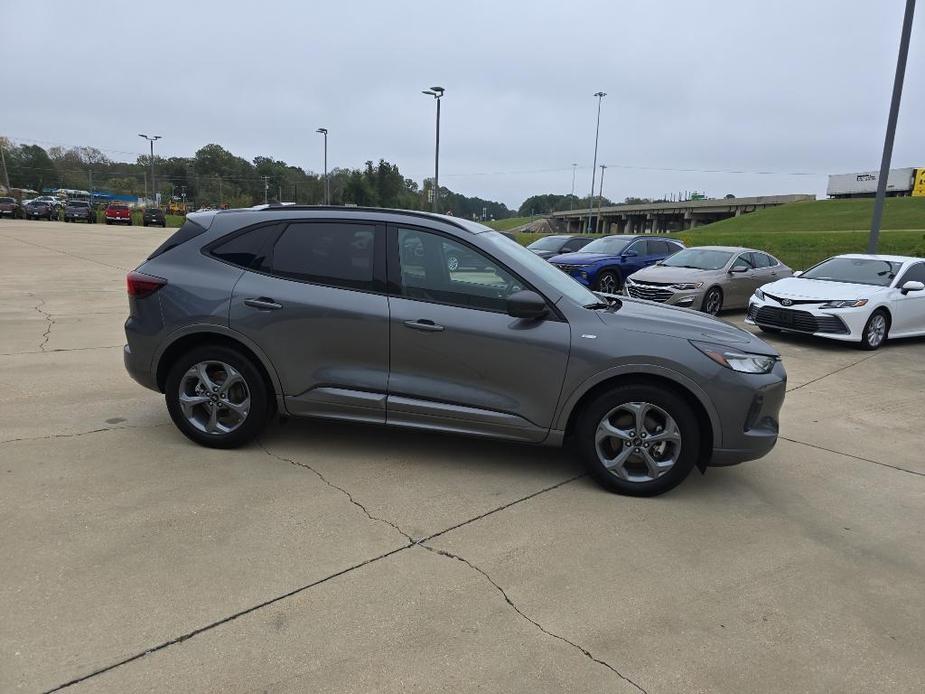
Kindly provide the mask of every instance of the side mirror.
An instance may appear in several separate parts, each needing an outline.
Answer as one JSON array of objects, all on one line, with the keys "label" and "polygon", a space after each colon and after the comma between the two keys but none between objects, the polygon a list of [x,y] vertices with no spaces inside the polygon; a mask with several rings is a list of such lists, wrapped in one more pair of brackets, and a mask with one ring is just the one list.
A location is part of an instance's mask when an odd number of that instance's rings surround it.
[{"label": "side mirror", "polygon": [[794,277],[798,277],[802,275],[803,273],[802,269],[797,271],[794,271],[792,275]]},{"label": "side mirror", "polygon": [[729,271],[730,274],[736,274],[748,272],[748,268],[743,266],[733,266]]},{"label": "side mirror", "polygon": [[528,290],[521,290],[510,295],[507,300],[507,314],[515,318],[526,319],[538,319],[544,317],[548,312],[548,307],[544,298],[535,292]]},{"label": "side mirror", "polygon": [[909,280],[902,285],[901,291],[904,296],[910,292],[925,290],[925,283],[918,281],[913,280]]},{"label": "side mirror", "polygon": [[637,251],[630,249],[631,250],[627,250],[622,253],[622,257],[626,258],[633,257],[637,257],[638,255]]}]

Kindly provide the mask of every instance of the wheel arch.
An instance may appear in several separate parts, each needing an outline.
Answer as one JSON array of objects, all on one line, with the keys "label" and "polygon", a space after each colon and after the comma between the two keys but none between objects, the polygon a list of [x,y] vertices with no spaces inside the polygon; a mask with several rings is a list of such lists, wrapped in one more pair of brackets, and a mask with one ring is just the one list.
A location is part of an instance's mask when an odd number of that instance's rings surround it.
[{"label": "wheel arch", "polygon": [[634,367],[624,367],[603,373],[600,378],[585,383],[571,395],[560,413],[558,420],[567,438],[574,432],[577,421],[586,406],[602,393],[620,386],[631,385],[652,385],[666,389],[683,398],[690,406],[697,418],[701,434],[700,451],[697,464],[700,469],[704,471],[714,448],[720,446],[722,441],[722,434],[718,421],[718,415],[708,397],[697,385],[682,375],[665,368],[645,365]]},{"label": "wheel arch", "polygon": [[160,391],[164,393],[167,376],[173,363],[183,354],[196,347],[207,344],[213,344],[231,347],[238,350],[251,359],[262,376],[269,391],[274,394],[275,405],[279,412],[285,412],[282,388],[277,374],[270,361],[258,346],[246,337],[222,326],[193,326],[174,335],[155,356],[154,363],[155,382]]}]

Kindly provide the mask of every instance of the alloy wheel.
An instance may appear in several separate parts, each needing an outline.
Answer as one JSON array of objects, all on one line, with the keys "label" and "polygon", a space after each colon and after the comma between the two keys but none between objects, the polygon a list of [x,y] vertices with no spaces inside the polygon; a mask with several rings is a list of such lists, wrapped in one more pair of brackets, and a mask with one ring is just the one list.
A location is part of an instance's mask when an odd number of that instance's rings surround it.
[{"label": "alloy wheel", "polygon": [[599,280],[599,289],[601,292],[613,294],[619,290],[615,276],[611,273],[604,273]]},{"label": "alloy wheel", "polygon": [[714,316],[718,314],[721,306],[721,293],[716,289],[712,289],[708,294],[705,303],[704,309],[706,313]]},{"label": "alloy wheel", "polygon": [[647,402],[628,402],[620,405],[608,412],[599,422],[595,436],[595,448],[599,459],[608,472],[619,479],[631,482],[650,482],[666,474],[678,461],[681,451],[681,432],[675,420],[662,408]]},{"label": "alloy wheel", "polygon": [[206,434],[227,434],[239,428],[244,422],[249,414],[251,402],[249,388],[242,374],[227,363],[219,361],[202,361],[192,366],[180,380],[178,402],[183,415],[192,426]]},{"label": "alloy wheel", "polygon": [[867,342],[873,347],[879,346],[882,342],[886,333],[886,319],[882,313],[876,313],[870,320],[867,330]]}]

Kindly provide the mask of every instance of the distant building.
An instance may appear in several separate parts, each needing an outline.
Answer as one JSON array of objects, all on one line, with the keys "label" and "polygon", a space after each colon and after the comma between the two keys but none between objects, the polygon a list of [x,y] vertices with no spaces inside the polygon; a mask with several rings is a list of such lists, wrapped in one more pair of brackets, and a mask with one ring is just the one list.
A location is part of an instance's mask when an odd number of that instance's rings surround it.
[{"label": "distant building", "polygon": [[[827,195],[831,198],[859,198],[874,197],[878,186],[879,176],[879,170],[853,173],[828,175]],[[925,196],[925,167],[921,168],[905,168],[891,169],[888,174],[886,196],[897,197],[916,195]]]}]

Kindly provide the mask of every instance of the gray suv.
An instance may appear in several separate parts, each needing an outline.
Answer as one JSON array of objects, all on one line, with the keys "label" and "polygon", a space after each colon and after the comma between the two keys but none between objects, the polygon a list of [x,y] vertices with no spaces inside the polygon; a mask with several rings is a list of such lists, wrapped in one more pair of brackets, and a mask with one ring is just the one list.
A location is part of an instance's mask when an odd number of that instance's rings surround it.
[{"label": "gray suv", "polygon": [[[255,438],[272,414],[318,417],[449,432],[548,445],[570,441],[599,483],[616,492],[644,496],[659,494],[679,484],[695,466],[729,465],[764,456],[776,442],[787,376],[776,351],[751,333],[703,314],[632,299],[595,294],[515,242],[479,224],[440,215],[374,209],[268,206],[249,209],[196,213],[127,278],[130,308],[124,357],[127,370],[142,385],[164,393],[171,418],[187,437],[203,445],[229,449]],[[476,256],[481,261],[451,269],[447,257]]]}]

